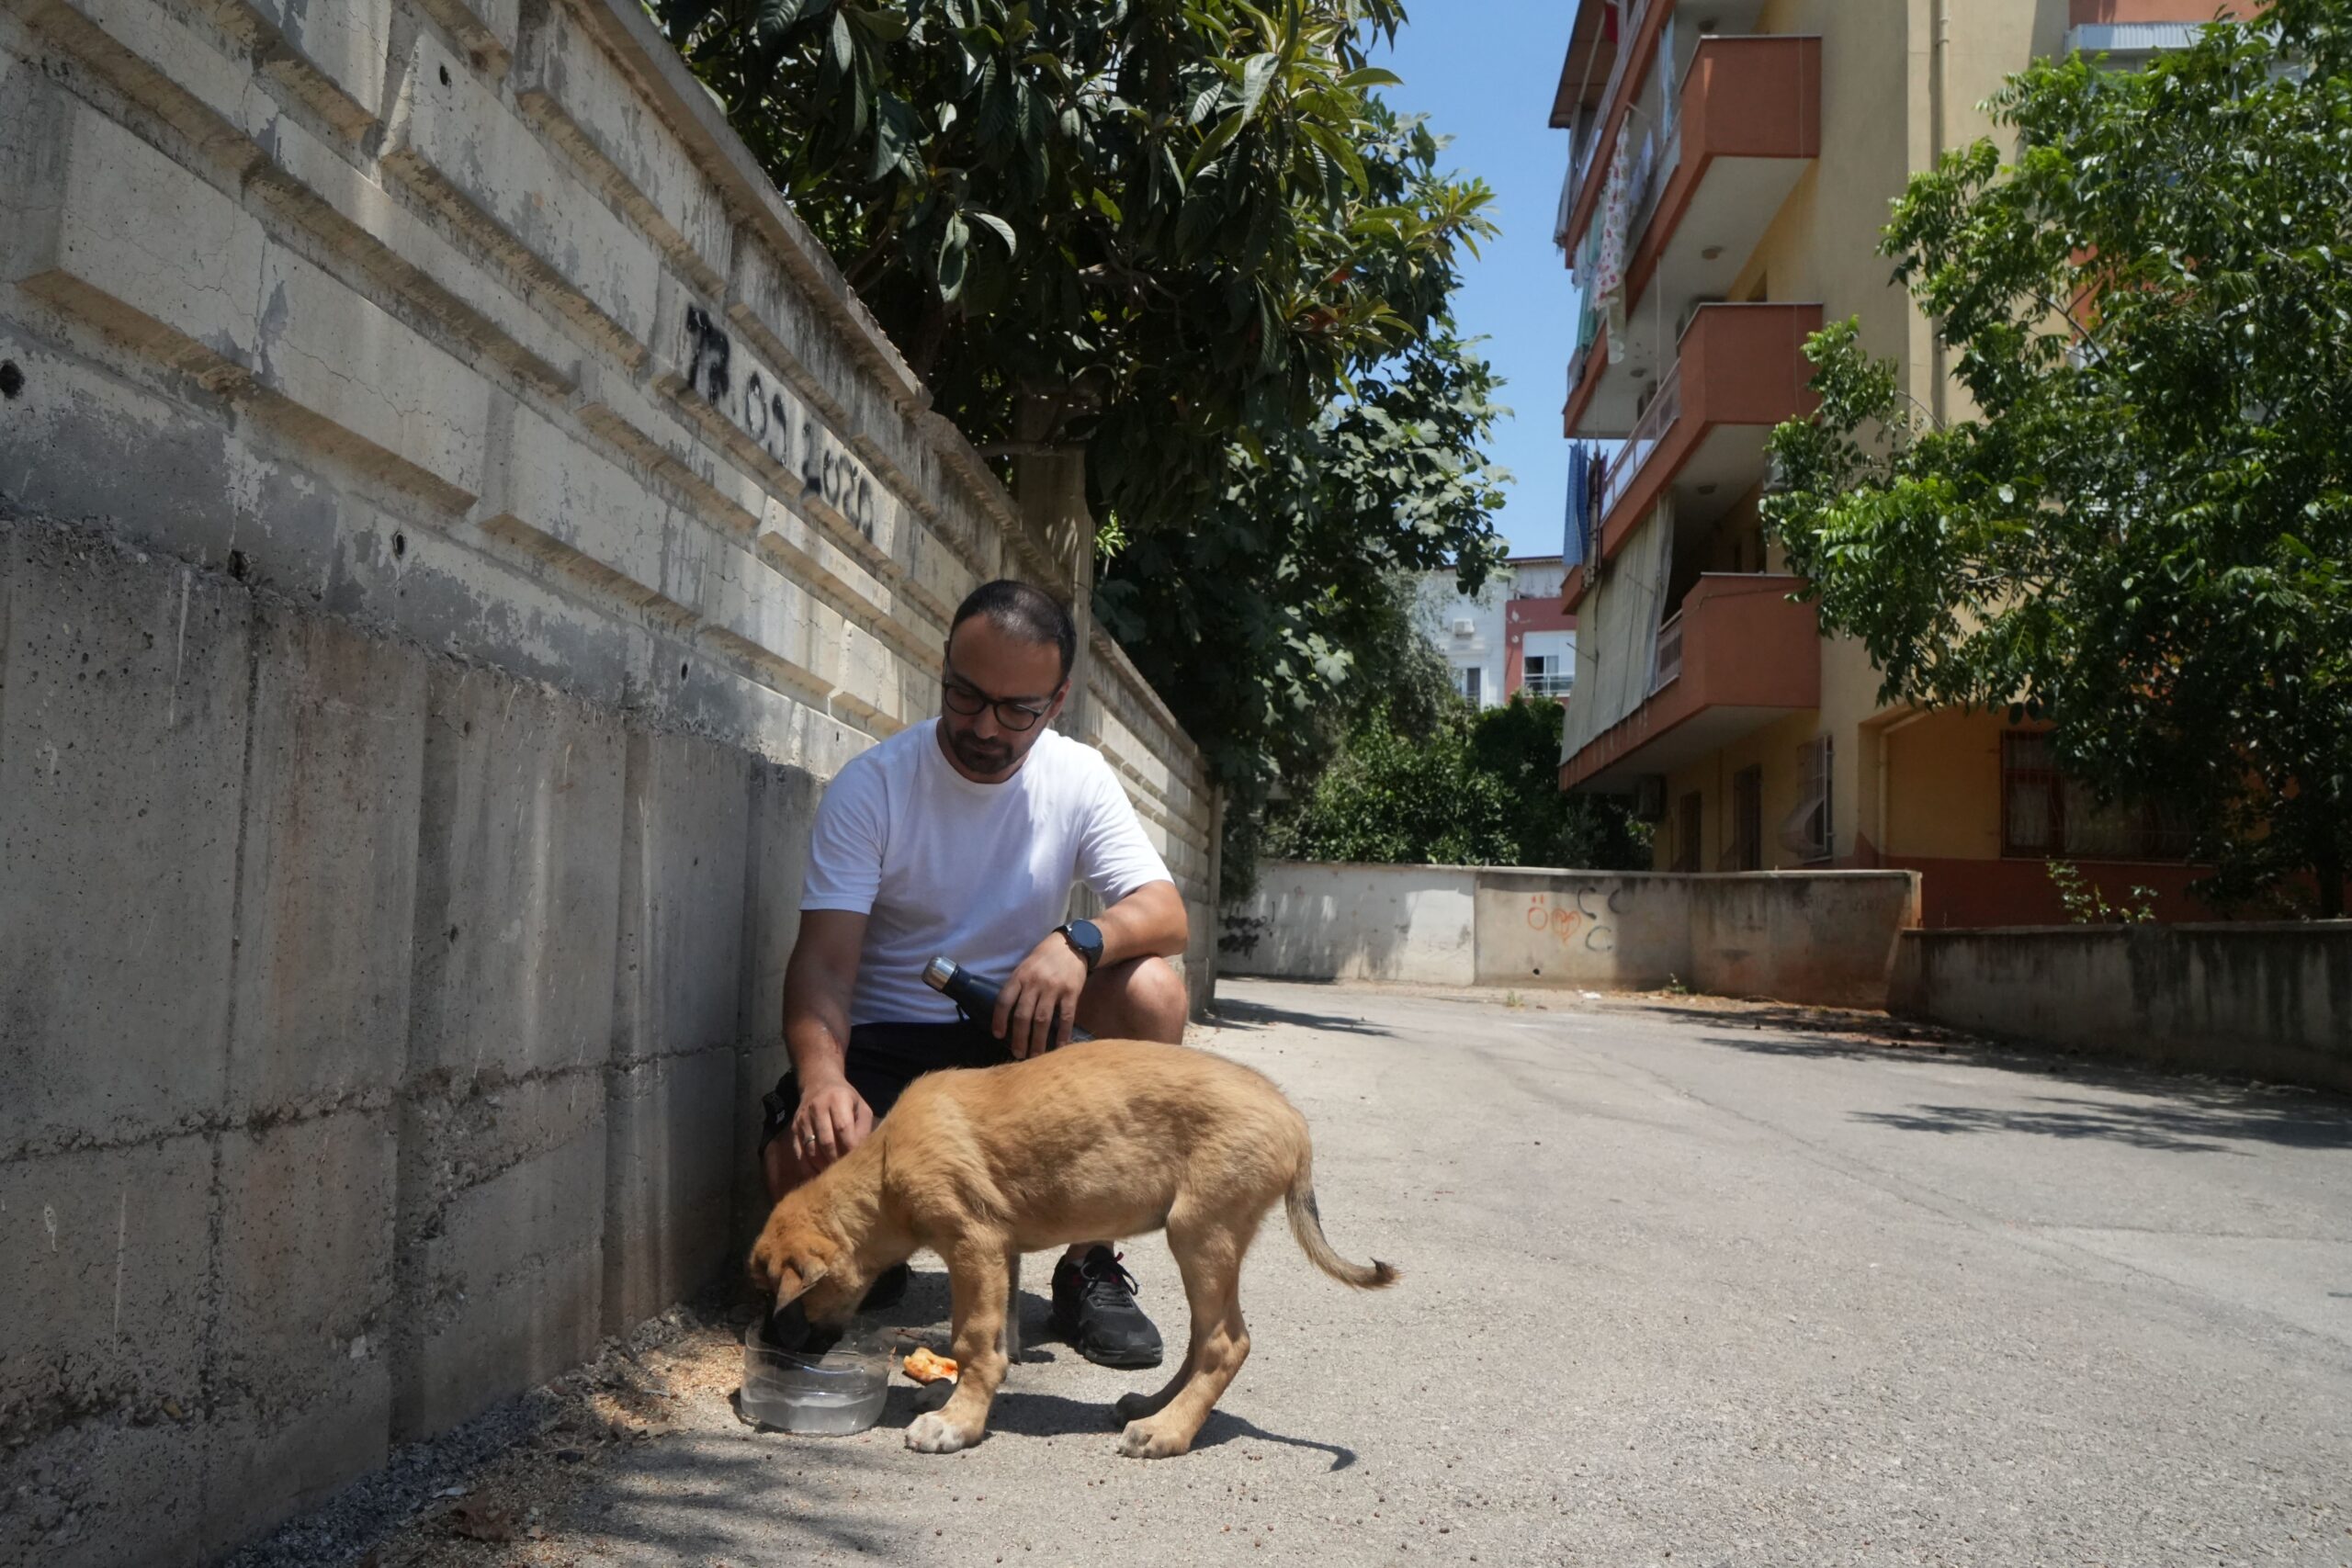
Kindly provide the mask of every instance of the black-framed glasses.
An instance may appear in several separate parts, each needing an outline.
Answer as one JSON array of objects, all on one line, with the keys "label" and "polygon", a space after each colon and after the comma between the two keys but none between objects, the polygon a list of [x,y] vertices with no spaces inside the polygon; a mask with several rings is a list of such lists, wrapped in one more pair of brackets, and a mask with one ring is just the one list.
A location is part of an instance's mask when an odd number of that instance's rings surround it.
[{"label": "black-framed glasses", "polygon": [[950,671],[943,677],[944,702],[949,710],[963,716],[973,716],[992,706],[999,725],[1010,732],[1026,732],[1046,717],[1050,699],[1042,706],[1022,700],[991,697]]}]

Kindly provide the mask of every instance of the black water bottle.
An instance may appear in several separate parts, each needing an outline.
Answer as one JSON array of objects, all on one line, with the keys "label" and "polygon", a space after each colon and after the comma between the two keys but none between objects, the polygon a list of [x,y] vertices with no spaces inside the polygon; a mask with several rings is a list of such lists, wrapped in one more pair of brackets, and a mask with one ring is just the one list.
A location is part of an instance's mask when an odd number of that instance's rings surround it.
[{"label": "black water bottle", "polygon": [[[964,1016],[986,1029],[991,1023],[1001,988],[1001,983],[975,973],[945,956],[936,956],[926,964],[922,976],[926,983],[956,1003]],[[1091,1040],[1092,1036],[1073,1027],[1069,1038],[1071,1043]]]}]

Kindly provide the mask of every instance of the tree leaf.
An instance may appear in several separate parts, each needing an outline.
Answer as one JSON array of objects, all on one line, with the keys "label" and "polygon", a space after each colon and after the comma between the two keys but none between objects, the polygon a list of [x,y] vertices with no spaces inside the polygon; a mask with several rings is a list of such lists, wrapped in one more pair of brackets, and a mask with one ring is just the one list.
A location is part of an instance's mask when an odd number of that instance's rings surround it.
[{"label": "tree leaf", "polygon": [[869,182],[878,181],[897,170],[912,176],[921,174],[919,152],[921,127],[912,107],[893,96],[884,96],[876,99],[873,154],[866,175]]},{"label": "tree leaf", "polygon": [[844,74],[850,72],[854,62],[854,44],[849,22],[845,14],[836,6],[828,40],[828,56],[830,63],[836,72]]},{"label": "tree leaf", "polygon": [[1254,118],[1270,85],[1275,77],[1281,63],[1279,57],[1272,53],[1261,53],[1250,57],[1246,62],[1238,89],[1239,111],[1244,123]]},{"label": "tree leaf", "polygon": [[1200,171],[1234,141],[1246,123],[1247,115],[1237,108],[1209,132],[1185,166],[1183,173],[1184,183],[1188,186],[1196,178]]},{"label": "tree leaf", "polygon": [[961,296],[967,277],[969,230],[962,213],[949,215],[937,259],[936,279],[940,299],[952,304]]},{"label": "tree leaf", "polygon": [[1008,257],[1017,254],[1018,247],[1014,231],[1011,224],[998,215],[975,209],[966,209],[965,217],[986,226],[998,235],[1005,246]]}]

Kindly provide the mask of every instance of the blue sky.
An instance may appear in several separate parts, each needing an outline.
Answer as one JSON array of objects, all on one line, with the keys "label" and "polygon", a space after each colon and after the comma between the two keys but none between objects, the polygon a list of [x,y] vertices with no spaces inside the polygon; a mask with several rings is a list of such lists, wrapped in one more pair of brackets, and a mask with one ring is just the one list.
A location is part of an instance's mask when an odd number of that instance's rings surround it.
[{"label": "blue sky", "polygon": [[1498,427],[1491,455],[1516,476],[1498,524],[1516,553],[1557,553],[1561,545],[1567,457],[1559,422],[1573,323],[1573,290],[1549,231],[1567,155],[1567,135],[1545,125],[1574,12],[1572,0],[1417,0],[1393,55],[1375,58],[1405,80],[1385,94],[1400,110],[1426,115],[1433,131],[1453,137],[1445,165],[1484,178],[1496,193],[1495,213],[1504,231],[1467,270],[1455,306],[1464,333],[1488,339],[1482,349],[1507,383],[1499,398],[1516,412]]}]

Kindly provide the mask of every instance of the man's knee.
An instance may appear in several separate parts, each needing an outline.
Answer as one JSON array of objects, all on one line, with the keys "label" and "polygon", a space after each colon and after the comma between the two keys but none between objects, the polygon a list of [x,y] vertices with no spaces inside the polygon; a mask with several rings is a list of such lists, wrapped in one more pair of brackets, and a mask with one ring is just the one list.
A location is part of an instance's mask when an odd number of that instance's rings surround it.
[{"label": "man's knee", "polygon": [[1191,1011],[1189,994],[1182,973],[1165,958],[1152,957],[1140,962],[1136,983],[1140,1005],[1145,1007],[1152,1022],[1158,1026],[1148,1037],[1180,1043]]},{"label": "man's knee", "polygon": [[1098,992],[1100,999],[1098,1016],[1106,1028],[1088,1030],[1098,1034],[1180,1043],[1189,1016],[1189,997],[1181,973],[1165,958],[1151,956],[1119,964],[1097,976],[1088,989]]}]

